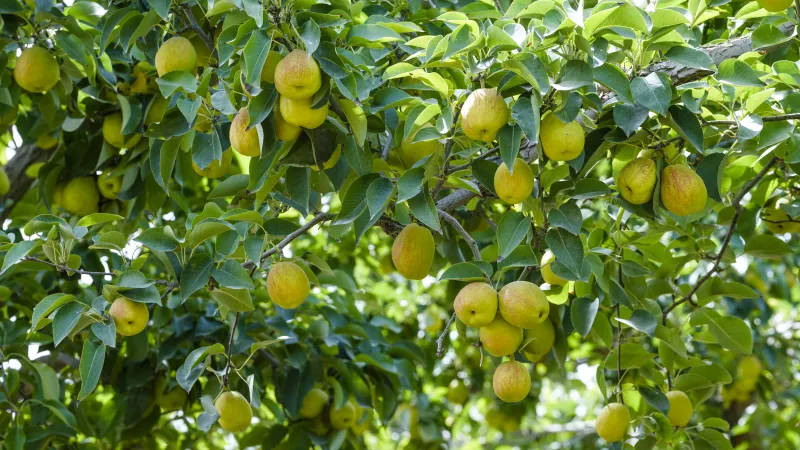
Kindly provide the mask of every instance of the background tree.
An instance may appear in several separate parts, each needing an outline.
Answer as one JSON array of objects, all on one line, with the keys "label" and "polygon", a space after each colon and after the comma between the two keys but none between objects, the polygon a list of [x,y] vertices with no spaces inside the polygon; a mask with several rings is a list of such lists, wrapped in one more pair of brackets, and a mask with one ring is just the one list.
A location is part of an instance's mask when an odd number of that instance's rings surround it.
[{"label": "background tree", "polygon": [[800,5],[782,0],[739,1],[590,2],[527,0],[485,2],[409,1],[221,1],[71,2],[0,0],[0,123],[7,160],[0,178],[2,209],[0,428],[5,448],[343,448],[666,448],[798,448],[798,263],[800,140],[800,73],[796,32]]}]

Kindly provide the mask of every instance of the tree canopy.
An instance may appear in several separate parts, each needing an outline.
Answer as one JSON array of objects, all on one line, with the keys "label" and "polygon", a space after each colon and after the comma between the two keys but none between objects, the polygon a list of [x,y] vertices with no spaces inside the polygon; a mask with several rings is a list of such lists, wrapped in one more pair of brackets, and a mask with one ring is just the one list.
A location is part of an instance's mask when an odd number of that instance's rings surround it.
[{"label": "tree canopy", "polygon": [[532,1],[368,0],[118,0],[0,0],[0,162],[0,258],[0,439],[6,449],[75,448],[455,449],[564,448],[792,449],[800,447],[798,328],[800,201],[800,78],[797,0]]}]

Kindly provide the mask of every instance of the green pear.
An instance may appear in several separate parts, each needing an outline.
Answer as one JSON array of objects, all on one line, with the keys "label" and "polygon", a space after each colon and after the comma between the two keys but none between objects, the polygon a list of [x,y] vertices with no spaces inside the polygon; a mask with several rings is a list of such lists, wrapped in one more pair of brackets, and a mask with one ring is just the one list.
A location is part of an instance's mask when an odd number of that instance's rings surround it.
[{"label": "green pear", "polygon": [[240,432],[246,430],[250,425],[252,418],[252,411],[249,403],[241,393],[233,391],[226,391],[217,398],[214,405],[220,416],[218,420],[221,426],[225,431],[232,432]]},{"label": "green pear", "polygon": [[156,67],[159,77],[162,77],[168,73],[175,71],[185,71],[195,75],[197,64],[197,54],[195,49],[190,40],[180,36],[176,36],[167,40],[161,45],[156,53],[155,60]]},{"label": "green pear", "polygon": [[515,352],[519,347],[522,342],[523,336],[523,332],[521,328],[512,325],[505,321],[499,313],[491,323],[479,329],[479,338],[483,348],[493,356],[500,357],[506,356]]},{"label": "green pear", "polygon": [[466,285],[456,296],[454,305],[455,313],[462,322],[468,326],[478,328],[488,325],[494,320],[498,307],[498,300],[497,293],[492,286],[484,282],[476,282]]},{"label": "green pear", "polygon": [[555,114],[550,114],[542,120],[540,126],[540,141],[544,154],[550,159],[554,161],[571,161],[578,157],[583,151],[585,140],[584,131],[580,124],[576,121],[565,123],[560,120]]},{"label": "green pear", "polygon": [[430,270],[435,254],[435,245],[433,237],[430,230],[415,223],[411,223],[402,230],[395,239],[392,248],[392,260],[397,271],[407,279],[416,280],[420,280],[426,277]]},{"label": "green pear", "polygon": [[706,187],[701,177],[688,167],[683,165],[676,164],[665,167],[662,171],[661,176],[661,185],[660,198],[663,205],[671,212],[679,216],[686,216],[702,211],[706,205],[707,197],[707,192]]},{"label": "green pear", "polygon": [[512,361],[506,361],[498,366],[493,376],[493,389],[498,398],[508,403],[515,403],[524,400],[530,391],[531,385],[531,377],[526,365],[520,362]]},{"label": "green pear", "polygon": [[303,418],[313,418],[319,416],[323,411],[329,400],[329,396],[327,392],[319,388],[313,388],[303,399],[299,412],[299,416]]},{"label": "green pear", "polygon": [[656,166],[655,162],[647,158],[636,158],[625,165],[618,175],[617,180],[617,186],[621,196],[627,201],[633,204],[638,205],[644,204],[648,202],[652,199],[657,179]]},{"label": "green pear", "polygon": [[500,291],[498,296],[499,302],[499,309],[502,316],[509,324],[524,329],[536,327],[547,319],[549,314],[549,302],[545,294],[539,287],[532,283],[525,281],[515,281],[504,286]]},{"label": "green pear", "polygon": [[611,403],[604,407],[598,416],[595,424],[597,433],[607,442],[611,443],[621,441],[624,437],[629,427],[631,419],[630,413],[627,407],[620,403]]},{"label": "green pear", "polygon": [[295,49],[279,61],[275,67],[274,82],[276,89],[281,96],[294,100],[309,99],[321,88],[321,72],[319,66],[315,60],[304,51],[299,49]]},{"label": "green pear", "polygon": [[494,175],[494,188],[499,198],[509,204],[518,204],[529,198],[534,188],[534,174],[530,167],[524,160],[518,158],[514,161],[513,168],[513,174],[503,162],[497,169]]},{"label": "green pear", "polygon": [[123,336],[132,336],[137,334],[144,330],[149,320],[149,312],[146,304],[132,301],[123,297],[118,297],[112,304],[109,310],[109,314],[115,322],[116,331]]}]

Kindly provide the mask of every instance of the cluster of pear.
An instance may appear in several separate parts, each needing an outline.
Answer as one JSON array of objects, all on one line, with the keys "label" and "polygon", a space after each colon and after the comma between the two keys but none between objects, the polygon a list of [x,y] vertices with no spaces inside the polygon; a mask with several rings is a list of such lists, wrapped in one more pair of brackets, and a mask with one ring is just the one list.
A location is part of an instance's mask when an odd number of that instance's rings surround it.
[{"label": "cluster of pear", "polygon": [[54,189],[53,200],[54,205],[60,206],[69,213],[82,216],[97,212],[100,196],[109,200],[116,200],[122,187],[122,176],[114,175],[110,169],[101,173],[97,178],[90,176],[77,177],[58,184]]},{"label": "cluster of pear", "polygon": [[754,391],[763,369],[762,365],[759,359],[754,356],[750,355],[742,358],[737,365],[737,379],[732,385],[723,387],[722,394],[723,400],[727,406],[732,402],[747,402],[750,398],[751,393]]},{"label": "cluster of pear", "polygon": [[[628,430],[631,420],[630,412],[624,404],[620,403],[610,403],[602,409],[596,420],[595,424],[597,433],[605,440],[610,443],[617,442],[623,440]],[[687,394],[682,391],[673,390],[666,393],[665,395],[669,403],[667,418],[672,426],[677,427],[685,427],[690,421],[693,411],[693,405]]]},{"label": "cluster of pear", "polygon": [[[660,198],[661,203],[669,211],[678,216],[686,216],[700,212],[704,209],[708,198],[706,186],[702,178],[689,167],[680,163],[669,164],[661,171]],[[619,173],[616,182],[621,197],[633,205],[642,205],[652,200],[658,179],[655,161],[649,156],[640,155],[626,164]]]},{"label": "cluster of pear", "polygon": [[371,421],[370,415],[365,415],[365,411],[352,396],[340,407],[336,407],[328,393],[321,388],[315,387],[304,397],[298,414],[300,418],[310,420],[310,431],[319,436],[325,436],[332,430],[340,430],[351,429],[357,434],[363,433],[369,426]]}]

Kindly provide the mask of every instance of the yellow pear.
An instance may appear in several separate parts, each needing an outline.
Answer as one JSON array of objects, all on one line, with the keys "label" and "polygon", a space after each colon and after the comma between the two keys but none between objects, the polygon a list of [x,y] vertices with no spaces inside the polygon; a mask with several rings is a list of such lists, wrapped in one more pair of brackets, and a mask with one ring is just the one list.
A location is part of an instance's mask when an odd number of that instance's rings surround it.
[{"label": "yellow pear", "polygon": [[546,320],[535,327],[525,330],[525,340],[532,339],[521,351],[527,355],[529,353],[533,355],[543,355],[550,351],[554,344],[555,340],[555,330],[551,320]]},{"label": "yellow pear", "polygon": [[159,94],[155,94],[148,105],[144,121],[145,126],[160,122],[163,118],[169,106],[169,99],[163,97]]},{"label": "yellow pear", "polygon": [[540,130],[540,141],[544,154],[550,159],[554,161],[570,161],[576,158],[582,153],[584,146],[585,138],[583,129],[577,121],[573,121],[569,123],[563,123],[555,114],[550,114],[541,121]]},{"label": "yellow pear", "polygon": [[771,232],[776,234],[793,233],[800,233],[800,217],[792,218],[786,211],[776,208],[770,208],[768,207],[763,209],[761,217],[764,222],[767,229]]},{"label": "yellow pear", "polygon": [[351,401],[347,401],[341,408],[336,408],[335,404],[331,406],[329,413],[329,420],[331,427],[338,430],[341,429],[346,429],[351,427],[355,424],[356,414],[356,410],[355,406]]},{"label": "yellow pear", "polygon": [[71,180],[65,184],[61,190],[58,203],[67,211],[76,215],[82,216],[97,212],[98,208],[99,194],[97,188],[95,179],[92,177],[80,177]]},{"label": "yellow pear", "polygon": [[499,198],[507,203],[512,204],[520,203],[530,197],[534,187],[534,175],[530,167],[524,160],[518,158],[514,161],[513,174],[503,162],[497,169],[494,176],[494,188]]},{"label": "yellow pear", "polygon": [[668,166],[663,169],[661,174],[660,197],[662,203],[667,210],[679,216],[687,216],[702,211],[706,205],[707,197],[707,192],[706,187],[701,177],[688,167],[683,165],[676,164]]},{"label": "yellow pear", "polygon": [[530,391],[531,383],[531,379],[530,374],[526,366],[522,363],[514,361],[506,361],[498,366],[493,376],[493,389],[498,398],[508,403],[513,403],[521,401],[526,398]]},{"label": "yellow pear", "polygon": [[626,164],[619,173],[617,179],[617,186],[621,196],[627,201],[633,204],[638,205],[644,204],[648,202],[652,199],[657,180],[656,166],[655,162],[650,159],[644,158],[636,158]]},{"label": "yellow pear", "polygon": [[169,39],[163,43],[156,53],[155,60],[156,67],[159,77],[161,77],[173,71],[185,71],[195,75],[197,68],[197,55],[194,47],[188,39],[180,36],[176,36]]},{"label": "yellow pear", "polygon": [[5,196],[9,192],[10,188],[10,181],[7,174],[3,168],[0,168],[0,196]]},{"label": "yellow pear", "polygon": [[312,98],[299,99],[295,100],[287,97],[281,96],[280,101],[280,109],[282,118],[288,123],[292,125],[309,129],[313,129],[322,125],[325,121],[327,117],[329,107],[327,102],[321,107],[316,109],[312,108]]},{"label": "yellow pear", "polygon": [[125,138],[122,133],[122,122],[123,118],[121,112],[115,112],[105,117],[103,121],[102,130],[103,137],[110,146],[117,148],[132,148],[140,141],[141,135],[134,133]]},{"label": "yellow pear", "polygon": [[509,355],[515,352],[522,342],[523,336],[523,330],[512,325],[505,321],[502,316],[497,314],[493,322],[479,329],[479,338],[483,348],[493,356],[500,357]]},{"label": "yellow pear", "polygon": [[313,388],[303,399],[299,413],[299,417],[310,419],[319,416],[323,411],[329,400],[329,396],[327,392],[319,388]]},{"label": "yellow pear", "polygon": [[291,142],[296,140],[300,135],[302,131],[300,126],[293,125],[284,120],[280,112],[280,108],[279,107],[280,103],[279,101],[274,104],[273,114],[275,133],[278,139],[284,142]]},{"label": "yellow pear", "polygon": [[46,48],[35,46],[23,50],[17,60],[14,70],[14,78],[17,84],[28,92],[37,93],[48,91],[54,87],[58,82],[60,78],[60,71],[58,61]]},{"label": "yellow pear", "polygon": [[259,137],[259,130],[261,130],[261,125],[259,124],[249,130],[247,128],[250,122],[249,110],[244,106],[239,111],[231,123],[231,127],[229,133],[229,138],[233,149],[243,155],[253,157],[259,157],[261,153],[261,143]]},{"label": "yellow pear", "polygon": [[234,391],[226,391],[219,396],[214,404],[215,407],[220,416],[218,420],[220,425],[225,431],[232,432],[240,432],[246,430],[250,425],[252,418],[252,411],[249,403],[241,393]]},{"label": "yellow pear", "polygon": [[392,248],[392,260],[397,271],[407,279],[416,280],[420,280],[426,277],[430,270],[435,254],[435,245],[433,237],[430,230],[415,223],[411,223],[405,227],[394,240]]},{"label": "yellow pear", "polygon": [[561,286],[567,283],[569,281],[562,278],[555,274],[552,270],[551,264],[555,261],[555,256],[549,248],[544,254],[541,261],[541,274],[545,282],[551,285]]},{"label": "yellow pear", "polygon": [[508,107],[503,97],[498,93],[496,88],[483,88],[472,91],[462,107],[460,114],[462,127],[465,135],[474,140],[489,142],[494,140],[497,132],[508,122],[510,114]]},{"label": "yellow pear", "polygon": [[299,49],[295,49],[278,62],[275,69],[274,78],[274,83],[277,90],[281,96],[294,100],[308,99],[314,95],[321,87],[321,72],[318,63],[304,51]]},{"label": "yellow pear", "polygon": [[161,407],[165,411],[174,411],[179,409],[186,403],[188,396],[185,390],[180,387],[176,387],[165,394],[158,393],[156,399],[156,404]]},{"label": "yellow pear", "polygon": [[469,398],[469,390],[462,380],[456,379],[450,383],[449,388],[447,395],[447,400],[451,402],[456,404],[463,405]]},{"label": "yellow pear", "polygon": [[[396,150],[403,164],[403,167],[407,169],[412,167],[418,161],[426,157],[435,153],[441,149],[442,145],[440,141],[436,139],[417,142],[413,142],[414,137],[419,133],[418,132],[412,134],[407,141],[403,141]],[[420,130],[434,127],[430,124],[424,124]]]},{"label": "yellow pear", "polygon": [[499,300],[499,309],[502,316],[508,323],[520,328],[532,328],[539,325],[547,319],[549,314],[549,302],[545,294],[539,287],[532,283],[525,281],[514,281],[504,286],[500,291],[498,296]]},{"label": "yellow pear", "polygon": [[222,161],[216,160],[212,161],[206,168],[202,169],[192,160],[192,166],[194,170],[198,175],[209,178],[218,178],[227,174],[231,164],[233,153],[232,151],[224,151],[222,154]]},{"label": "yellow pear", "polygon": [[757,0],[760,7],[770,12],[780,12],[784,11],[789,8],[793,4],[793,0]]},{"label": "yellow pear", "polygon": [[750,355],[742,358],[739,362],[737,368],[737,377],[741,379],[750,380],[758,380],[762,372],[763,367],[760,361],[757,357]]},{"label": "yellow pear", "polygon": [[296,308],[304,302],[310,293],[310,286],[308,278],[306,274],[302,268],[293,262],[276,262],[269,271],[267,279],[267,288],[270,298],[281,307],[285,309],[292,309]]},{"label": "yellow pear", "polygon": [[273,84],[274,82],[276,69],[279,62],[283,59],[283,55],[275,51],[270,51],[268,54],[261,72],[261,82],[267,82]]},{"label": "yellow pear", "polygon": [[100,194],[106,199],[115,200],[117,199],[117,194],[120,192],[123,180],[121,176],[112,176],[109,171],[105,171],[97,178],[97,187]]},{"label": "yellow pear", "polygon": [[692,416],[693,408],[691,401],[685,393],[681,391],[670,391],[665,394],[669,402],[670,407],[667,416],[670,422],[673,426],[682,427],[686,426],[689,422]]},{"label": "yellow pear", "polygon": [[118,297],[114,301],[109,309],[109,314],[114,321],[117,332],[123,336],[132,336],[137,334],[144,330],[149,320],[149,312],[146,304],[132,301],[123,297]]},{"label": "yellow pear", "polygon": [[621,441],[627,432],[631,419],[630,413],[627,407],[620,403],[611,403],[605,406],[597,418],[595,423],[597,432],[605,441],[611,443]]},{"label": "yellow pear", "polygon": [[462,322],[468,326],[478,328],[489,324],[494,320],[498,307],[498,300],[497,293],[492,286],[484,282],[476,282],[466,285],[456,296],[454,305],[455,313]]}]

